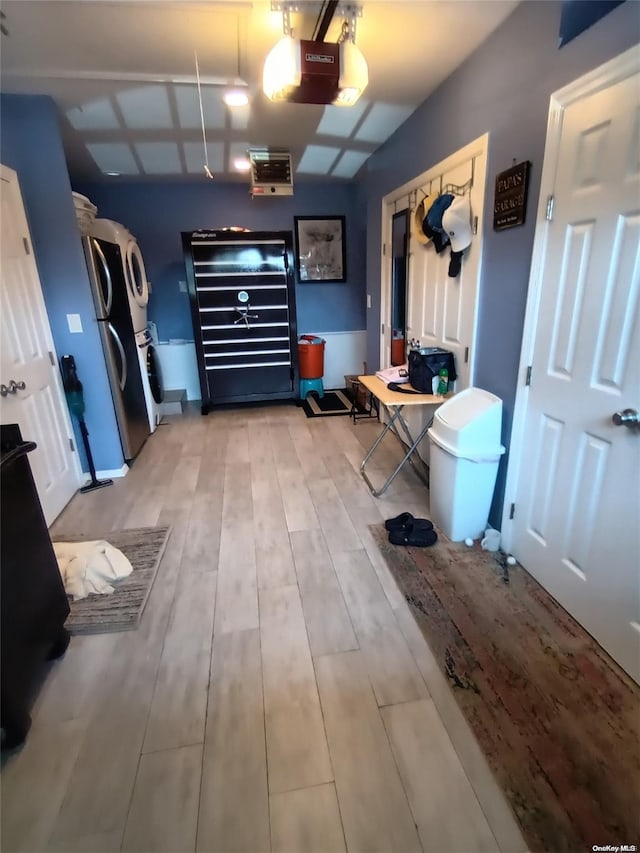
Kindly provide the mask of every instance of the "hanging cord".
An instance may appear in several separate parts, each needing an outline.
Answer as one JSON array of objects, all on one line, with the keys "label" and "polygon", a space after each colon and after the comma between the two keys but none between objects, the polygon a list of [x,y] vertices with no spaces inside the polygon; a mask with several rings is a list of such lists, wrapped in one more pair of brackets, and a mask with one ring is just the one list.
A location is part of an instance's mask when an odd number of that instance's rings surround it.
[{"label": "hanging cord", "polygon": [[214,176],[209,167],[207,144],[205,128],[202,97],[198,62],[197,51],[195,53],[195,61],[198,93],[201,122],[204,151],[204,172],[207,177],[213,180]]}]

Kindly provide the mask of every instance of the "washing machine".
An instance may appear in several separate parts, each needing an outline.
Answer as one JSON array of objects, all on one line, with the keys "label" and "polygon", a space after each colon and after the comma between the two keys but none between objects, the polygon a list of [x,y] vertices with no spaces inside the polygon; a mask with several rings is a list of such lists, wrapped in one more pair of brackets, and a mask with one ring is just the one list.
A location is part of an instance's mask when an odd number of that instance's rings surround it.
[{"label": "washing machine", "polygon": [[164,396],[159,358],[149,331],[146,329],[139,332],[135,336],[148,415],[150,432],[154,432],[160,422],[162,416],[160,409]]},{"label": "washing machine", "polygon": [[119,223],[106,219],[97,219],[90,225],[90,232],[91,236],[119,245],[134,331],[141,332],[147,328],[147,307],[149,295],[149,288],[144,263],[140,249],[136,240],[126,227]]}]

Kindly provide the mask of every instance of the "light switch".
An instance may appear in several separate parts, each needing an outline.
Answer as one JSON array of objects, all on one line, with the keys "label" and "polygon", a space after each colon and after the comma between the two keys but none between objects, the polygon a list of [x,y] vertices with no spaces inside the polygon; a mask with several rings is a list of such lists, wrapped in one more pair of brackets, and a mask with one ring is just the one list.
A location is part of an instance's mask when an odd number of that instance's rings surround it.
[{"label": "light switch", "polygon": [[187,290],[186,281],[183,280],[179,280],[178,285],[179,283],[179,291],[182,292],[187,292]]},{"label": "light switch", "polygon": [[80,314],[67,314],[67,318],[69,330],[72,333],[82,333],[83,331]]}]

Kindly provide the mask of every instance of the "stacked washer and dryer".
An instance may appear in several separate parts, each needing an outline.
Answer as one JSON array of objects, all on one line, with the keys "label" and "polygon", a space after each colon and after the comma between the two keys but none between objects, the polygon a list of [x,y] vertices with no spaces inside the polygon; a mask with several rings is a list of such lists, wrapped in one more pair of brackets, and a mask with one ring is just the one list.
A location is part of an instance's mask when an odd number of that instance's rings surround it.
[{"label": "stacked washer and dryer", "polygon": [[124,457],[128,461],[135,458],[149,434],[154,432],[160,420],[160,407],[163,397],[158,358],[147,327],[147,308],[149,289],[143,259],[136,240],[124,226],[111,220],[95,218],[82,228],[84,248],[100,332]]},{"label": "stacked washer and dryer", "polygon": [[91,227],[91,235],[119,246],[127,289],[127,293],[135,337],[151,434],[156,430],[161,418],[160,408],[163,398],[163,393],[159,361],[148,327],[147,307],[149,296],[149,288],[143,258],[136,239],[122,224],[106,219],[96,219]]}]

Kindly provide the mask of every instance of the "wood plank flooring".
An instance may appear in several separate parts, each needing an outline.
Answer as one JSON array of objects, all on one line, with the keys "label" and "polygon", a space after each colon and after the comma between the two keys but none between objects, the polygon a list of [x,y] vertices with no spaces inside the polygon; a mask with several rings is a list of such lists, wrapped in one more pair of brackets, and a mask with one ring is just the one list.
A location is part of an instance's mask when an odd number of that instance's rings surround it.
[{"label": "wood plank flooring", "polygon": [[[524,842],[464,719],[451,713],[452,700],[435,663],[368,531],[368,525],[406,510],[428,516],[428,494],[412,471],[403,471],[382,499],[374,499],[359,474],[359,464],[381,427],[374,422],[353,424],[348,417],[309,419],[292,404],[220,410],[203,419],[196,410],[166,420],[147,442],[127,476],[108,489],[75,497],[52,527],[52,535],[97,532],[164,523],[172,525],[171,536],[139,629],[133,633],[74,637],[64,658],[50,666],[34,699],[32,731],[23,750],[2,757],[2,851],[221,853],[326,853],[345,851],[464,853],[525,850]],[[372,476],[382,483],[400,455],[391,436],[378,450]]]}]

